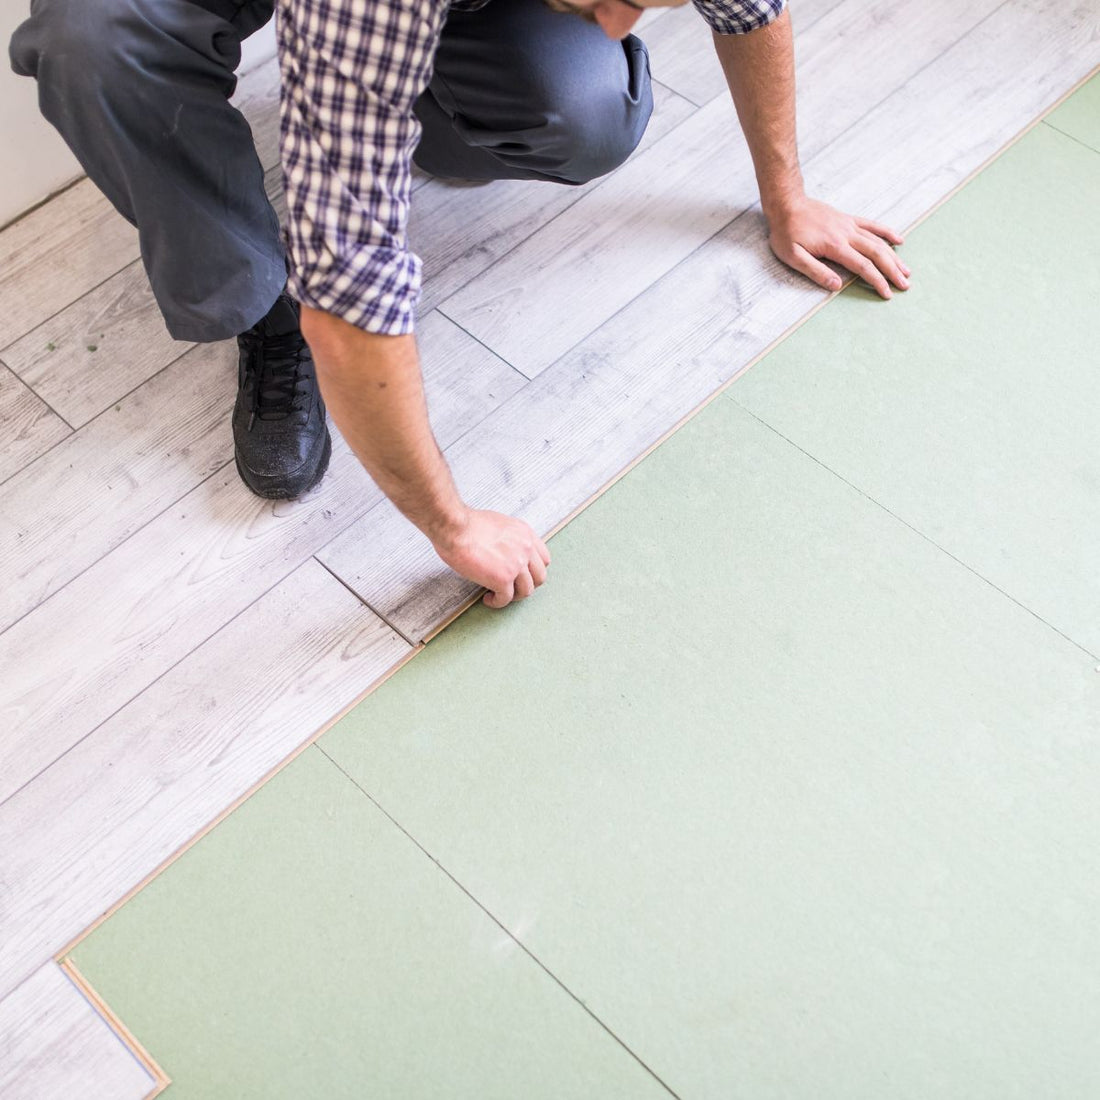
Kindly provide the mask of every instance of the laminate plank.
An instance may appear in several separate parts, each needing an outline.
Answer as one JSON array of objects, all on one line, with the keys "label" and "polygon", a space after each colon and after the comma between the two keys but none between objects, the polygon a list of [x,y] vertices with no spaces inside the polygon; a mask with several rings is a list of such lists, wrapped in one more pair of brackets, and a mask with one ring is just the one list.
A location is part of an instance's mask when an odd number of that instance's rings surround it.
[{"label": "laminate plank", "polygon": [[74,427],[78,429],[195,345],[173,339],[166,329],[140,260],[135,261],[7,348],[3,356],[15,372]]},{"label": "laminate plank", "polygon": [[[772,257],[762,216],[756,209],[730,225],[546,371],[509,404],[446,452],[460,487],[471,503],[516,512],[541,531],[549,531],[828,296]],[[911,81],[905,94],[886,99],[866,127],[850,130],[828,155],[849,174],[825,196],[863,209],[868,216],[893,217],[901,227],[916,219],[1089,71],[1096,54],[1097,15],[1084,4],[1068,12],[1063,6],[1012,0]],[[399,513],[384,503],[327,547],[320,558],[407,637],[421,640],[457,611],[477,592],[427,553]],[[918,148],[899,145],[886,137],[897,133],[920,134]],[[939,168],[938,150],[951,149],[956,161]]]},{"label": "laminate plank", "polygon": [[47,455],[0,486],[0,568],[7,579],[0,602],[0,632],[35,607],[220,468],[233,454],[229,421],[235,396],[235,348],[224,343],[197,347],[152,380],[54,447]]},{"label": "laminate plank", "polygon": [[[423,289],[419,311],[426,313],[553,219],[614,176],[614,173],[578,187],[538,181],[499,181],[471,186],[433,178],[420,189],[410,211],[409,235],[411,244],[423,263]],[[653,115],[634,158],[684,121],[695,110],[691,104],[655,82]]]},{"label": "laminate plank", "polygon": [[[329,472],[319,488],[296,502],[270,502],[254,497],[244,487],[229,462],[0,635],[0,665],[7,673],[0,689],[0,727],[11,731],[0,743],[0,801],[10,796],[257,598],[278,583],[378,501],[382,495],[341,439],[336,435]],[[443,318],[433,314],[421,327],[430,410],[439,442],[446,447],[524,384],[521,377]]]},{"label": "laminate plank", "polygon": [[307,560],[271,591],[259,599],[0,808],[0,844],[7,901],[0,915],[0,989],[8,990],[41,960],[60,950],[294,752],[410,652],[411,648],[318,564]]},{"label": "laminate plank", "polygon": [[90,180],[84,179],[0,233],[0,349],[3,349],[124,267],[139,255],[137,231],[118,215]]},{"label": "laminate plank", "polygon": [[[725,78],[715,58],[715,52],[709,26],[693,6],[688,4],[680,8],[669,9],[666,17],[642,29],[640,33],[648,48],[654,78],[699,107],[719,95],[728,94]],[[799,35],[844,0],[797,0],[789,5],[793,25]]]},{"label": "laminate plank", "polygon": [[20,381],[4,364],[0,362],[0,483],[9,478],[70,433],[70,427]]},{"label": "laminate plank", "polygon": [[61,1100],[78,1097],[82,1100],[143,1100],[157,1085],[153,1077],[128,1049],[105,1020],[54,962],[49,962],[37,968],[0,1002],[0,1094],[7,1100]]},{"label": "laminate plank", "polygon": [[[530,377],[534,377],[756,201],[756,181],[749,153],[738,131],[733,107],[727,97],[717,97],[608,181],[528,239],[482,275],[441,304],[441,311]],[[885,99],[993,10],[1002,0],[986,0],[961,8],[947,0],[933,0],[919,10],[885,1],[848,0],[802,31],[798,39],[799,143],[806,163],[866,114],[875,101]]]}]

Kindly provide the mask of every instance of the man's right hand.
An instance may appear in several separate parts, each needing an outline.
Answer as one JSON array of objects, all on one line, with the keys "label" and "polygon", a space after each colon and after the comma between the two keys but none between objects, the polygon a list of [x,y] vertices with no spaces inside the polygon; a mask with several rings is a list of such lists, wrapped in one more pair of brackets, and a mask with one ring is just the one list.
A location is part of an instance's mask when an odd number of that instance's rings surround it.
[{"label": "man's right hand", "polygon": [[489,590],[484,597],[485,605],[502,609],[515,599],[524,599],[545,582],[551,557],[545,542],[524,521],[495,512],[468,509],[460,523],[444,536],[432,540],[434,548],[442,560],[457,573]]}]

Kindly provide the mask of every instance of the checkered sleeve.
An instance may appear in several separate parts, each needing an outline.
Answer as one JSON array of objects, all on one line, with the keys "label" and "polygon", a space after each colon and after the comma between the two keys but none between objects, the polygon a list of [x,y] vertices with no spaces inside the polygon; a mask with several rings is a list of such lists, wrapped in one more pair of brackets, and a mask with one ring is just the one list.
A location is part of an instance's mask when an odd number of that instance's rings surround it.
[{"label": "checkered sleeve", "polygon": [[287,198],[291,293],[304,303],[371,332],[394,335],[412,332],[420,281],[420,261],[408,248],[406,232],[410,194],[410,158],[421,133],[412,106],[430,78],[433,57],[447,11],[447,0],[278,0],[278,40],[282,80],[281,135],[284,184]]},{"label": "checkered sleeve", "polygon": [[786,0],[693,0],[694,6],[717,34],[744,34],[769,24],[781,15],[786,6]]}]

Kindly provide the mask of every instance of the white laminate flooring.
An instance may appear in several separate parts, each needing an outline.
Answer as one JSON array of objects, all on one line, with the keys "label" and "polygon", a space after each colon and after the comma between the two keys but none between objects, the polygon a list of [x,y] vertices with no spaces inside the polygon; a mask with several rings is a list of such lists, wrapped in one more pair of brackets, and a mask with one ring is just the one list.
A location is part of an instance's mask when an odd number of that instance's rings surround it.
[{"label": "white laminate flooring", "polygon": [[[255,500],[235,478],[229,424],[235,373],[233,344],[197,347],[167,337],[138,259],[137,235],[84,180],[0,234],[0,674],[0,1052],[19,1052],[0,1066],[2,1096],[98,1095],[51,1085],[117,1054],[112,1032],[87,1020],[50,958],[386,674],[472,595],[380,494],[339,439],[326,483],[299,503]],[[652,45],[656,111],[645,143],[617,173],[581,188],[505,182],[464,188],[417,176],[411,230],[427,275],[420,335],[432,422],[468,500],[518,513],[548,532],[826,297],[770,257],[751,168],[705,26],[692,9],[647,14],[642,34]],[[987,0],[900,5],[888,0],[791,0],[798,49],[801,152],[808,181],[820,197],[903,227],[915,221],[1100,63],[1100,6],[1095,1]],[[276,193],[277,72],[270,62],[245,77],[236,99],[251,119],[272,193]],[[143,1095],[149,1080],[118,1086],[118,1097]]]}]

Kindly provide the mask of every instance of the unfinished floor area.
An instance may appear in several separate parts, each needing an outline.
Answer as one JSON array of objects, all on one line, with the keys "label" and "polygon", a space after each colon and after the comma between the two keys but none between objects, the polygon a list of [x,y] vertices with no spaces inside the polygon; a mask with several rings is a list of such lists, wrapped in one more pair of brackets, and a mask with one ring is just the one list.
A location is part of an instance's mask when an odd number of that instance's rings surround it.
[{"label": "unfinished floor area", "polygon": [[[8,427],[0,447],[0,518],[7,583],[0,606],[3,734],[0,751],[0,1040],[11,1053],[0,1080],[15,1095],[39,1096],[36,1073],[73,1073],[78,1095],[141,1096],[150,1089],[51,960],[76,936],[403,660],[470,598],[338,444],[326,483],[305,501],[274,505],[251,498],[233,472],[228,423],[235,379],[233,346],[189,347],[167,339],[145,283],[132,232],[84,182],[3,232],[0,416]],[[545,532],[560,523],[826,297],[769,257],[750,164],[704,27],[692,11],[666,12],[646,22],[659,103],[643,148],[616,174],[579,190],[523,183],[463,189],[424,179],[415,194],[413,236],[428,274],[421,336],[433,421],[468,500],[517,512]],[[800,146],[810,188],[834,203],[905,229],[1085,78],[1100,58],[1100,17],[1095,6],[1010,2],[900,10],[894,5],[802,1],[793,6],[799,61]],[[1060,601],[1059,576],[993,553],[992,582],[1091,658],[1097,654],[1095,588]],[[778,430],[817,457],[797,433],[825,432],[839,471],[859,436],[844,432],[844,399],[809,376],[791,382],[814,400],[774,398],[794,421]],[[274,164],[275,71],[269,66],[248,75],[239,91],[267,165]],[[1091,100],[1083,99],[1059,134],[1088,150]],[[931,538],[951,519],[921,506],[941,497],[935,479],[916,494]],[[743,414],[772,423],[765,386]],[[896,392],[880,392],[873,409],[906,412]],[[92,1091],[110,1071],[134,1091]],[[964,543],[947,551],[976,570]]]}]

